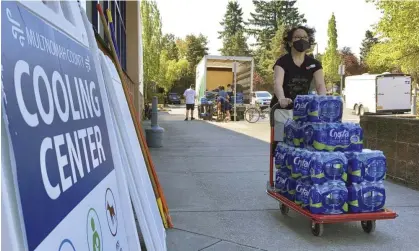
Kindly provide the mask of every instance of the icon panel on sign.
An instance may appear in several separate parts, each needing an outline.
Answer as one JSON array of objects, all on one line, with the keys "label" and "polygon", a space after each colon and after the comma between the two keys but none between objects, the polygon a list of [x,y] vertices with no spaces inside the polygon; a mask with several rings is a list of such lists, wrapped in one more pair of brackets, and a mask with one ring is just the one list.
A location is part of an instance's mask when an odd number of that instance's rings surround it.
[{"label": "icon panel on sign", "polygon": [[105,206],[106,214],[108,225],[110,231],[113,236],[116,236],[117,232],[118,225],[118,221],[116,203],[114,195],[111,189],[109,187],[106,191],[105,196]]}]

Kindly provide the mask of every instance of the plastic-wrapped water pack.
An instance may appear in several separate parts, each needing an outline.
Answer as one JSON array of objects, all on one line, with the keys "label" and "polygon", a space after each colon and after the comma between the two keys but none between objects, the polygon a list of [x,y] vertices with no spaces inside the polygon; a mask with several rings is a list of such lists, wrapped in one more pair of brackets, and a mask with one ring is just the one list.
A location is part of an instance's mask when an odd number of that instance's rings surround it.
[{"label": "plastic-wrapped water pack", "polygon": [[310,105],[308,109],[308,121],[313,122],[342,122],[343,106],[343,99],[339,96],[335,96],[315,95],[310,102]]},{"label": "plastic-wrapped water pack", "polygon": [[349,152],[345,153],[348,159],[348,181],[351,183],[359,183],[365,181],[371,182],[384,180],[385,179],[387,167],[386,162],[386,158],[382,151],[376,150],[365,149],[361,152]]},{"label": "plastic-wrapped water pack", "polygon": [[354,213],[367,212],[376,212],[384,209],[386,198],[386,193],[385,188],[382,181],[374,182],[365,182],[365,181],[358,184],[353,183],[350,187],[349,185],[348,189],[349,193],[348,197],[349,207],[349,211]]},{"label": "plastic-wrapped water pack", "polygon": [[285,184],[286,186],[286,181],[289,177],[289,172],[287,172],[283,170],[277,170],[275,176],[275,181],[274,186],[275,184],[275,190],[281,194],[285,195],[285,194],[287,191]]},{"label": "plastic-wrapped water pack", "polygon": [[356,151],[360,152],[363,148],[363,131],[359,124],[351,123],[306,123],[301,129],[303,136],[304,147],[311,150],[324,151],[332,152],[335,151],[345,152],[346,151]]},{"label": "plastic-wrapped water pack", "polygon": [[301,129],[301,124],[296,122],[296,121],[289,119],[285,122],[284,127],[284,139],[285,143],[291,146],[300,147],[304,146],[303,145],[303,135]]},{"label": "plastic-wrapped water pack", "polygon": [[346,187],[344,182],[340,181],[328,181],[321,185],[313,185],[310,191],[309,197],[310,199],[309,207],[311,212],[315,214],[342,214],[348,212],[348,206],[347,202],[348,198],[348,191]]},{"label": "plastic-wrapped water pack", "polygon": [[295,199],[296,191],[296,180],[290,177],[288,172],[287,172],[283,170],[277,170],[275,176],[275,181],[274,183],[275,187],[275,191],[279,193],[287,198],[292,201],[296,200]]},{"label": "plastic-wrapped water pack", "polygon": [[286,158],[288,153],[294,150],[293,149],[293,148],[284,143],[280,142],[279,142],[276,147],[274,155],[275,161],[275,167],[278,169],[285,168],[285,169],[287,168],[286,163]]},{"label": "plastic-wrapped water pack", "polygon": [[322,184],[328,181],[335,180],[346,182],[347,180],[347,170],[348,162],[346,157],[344,153],[338,152],[316,152],[312,154],[310,166],[310,171],[311,181],[315,184]]},{"label": "plastic-wrapped water pack", "polygon": [[308,117],[309,109],[311,102],[315,96],[313,95],[299,95],[295,98],[293,106],[293,120],[299,122],[307,122],[309,118]]},{"label": "plastic-wrapped water pack", "polygon": [[310,201],[309,194],[311,190],[312,186],[312,184],[310,181],[306,181],[302,179],[298,179],[296,182],[296,188],[295,203],[306,209],[309,209],[309,205]]}]

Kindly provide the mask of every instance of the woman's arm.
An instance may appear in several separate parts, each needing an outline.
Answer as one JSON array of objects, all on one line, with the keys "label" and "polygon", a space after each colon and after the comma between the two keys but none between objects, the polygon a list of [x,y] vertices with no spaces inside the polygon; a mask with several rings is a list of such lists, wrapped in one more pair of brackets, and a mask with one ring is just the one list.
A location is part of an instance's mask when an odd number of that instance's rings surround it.
[{"label": "woman's arm", "polygon": [[277,65],[274,69],[274,82],[275,80],[274,87],[274,91],[275,95],[278,99],[278,102],[282,108],[286,108],[292,101],[291,99],[285,97],[283,87],[284,78],[285,72],[283,68]]},{"label": "woman's arm", "polygon": [[320,95],[326,95],[326,90],[324,76],[323,71],[321,68],[314,73],[314,78],[316,86],[317,94]]},{"label": "woman's arm", "polygon": [[284,78],[285,72],[283,68],[279,66],[275,66],[274,71],[274,92],[278,100],[285,98],[284,94],[283,85]]}]

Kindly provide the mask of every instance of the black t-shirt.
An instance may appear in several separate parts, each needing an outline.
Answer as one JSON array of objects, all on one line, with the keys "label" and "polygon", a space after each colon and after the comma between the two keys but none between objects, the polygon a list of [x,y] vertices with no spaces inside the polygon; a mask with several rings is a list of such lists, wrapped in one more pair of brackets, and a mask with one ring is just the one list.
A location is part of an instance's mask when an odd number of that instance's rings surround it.
[{"label": "black t-shirt", "polygon": [[[307,95],[315,72],[320,69],[322,69],[321,63],[317,60],[307,55],[305,57],[304,61],[300,67],[295,64],[292,58],[291,54],[286,54],[277,60],[273,68],[275,68],[275,66],[279,66],[283,68],[285,72],[283,86],[284,93],[285,97],[294,100],[297,95]],[[270,104],[271,107],[277,103],[278,103],[278,99],[275,94],[274,94]],[[286,109],[292,109],[292,105],[291,105]]]}]

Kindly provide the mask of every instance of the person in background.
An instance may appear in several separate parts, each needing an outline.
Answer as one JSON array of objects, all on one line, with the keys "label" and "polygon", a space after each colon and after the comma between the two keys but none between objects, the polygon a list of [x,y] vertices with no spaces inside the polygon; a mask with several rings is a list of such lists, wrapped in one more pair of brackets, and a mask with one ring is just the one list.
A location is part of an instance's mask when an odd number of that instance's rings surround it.
[{"label": "person in background", "polygon": [[189,116],[189,109],[191,112],[191,120],[192,120],[196,119],[193,117],[195,104],[195,100],[197,96],[195,91],[193,88],[195,87],[192,85],[191,84],[190,88],[186,89],[183,95],[184,95],[185,99],[186,107],[186,116],[185,121],[187,121]]},{"label": "person in background", "polygon": [[230,119],[230,109],[229,96],[225,90],[224,86],[220,86],[219,88],[218,97],[217,107],[219,112],[225,112],[226,114],[226,119],[224,120],[229,121]]},{"label": "person in background", "polygon": [[227,92],[235,93],[234,92],[234,85],[230,84],[228,84],[227,87]]},{"label": "person in background", "polygon": [[[302,26],[298,26],[287,31],[283,41],[285,48],[288,53],[278,59],[274,65],[274,94],[270,103],[271,108],[279,102],[280,108],[275,111],[275,120],[284,124],[287,119],[292,119],[293,102],[297,95],[307,95],[313,78],[315,82],[315,87],[318,95],[325,95],[326,91],[323,71],[321,63],[317,60],[307,55],[307,51],[309,51],[314,42],[314,36],[315,30]],[[275,129],[276,133],[275,138],[276,141],[283,141],[284,127]]]}]

